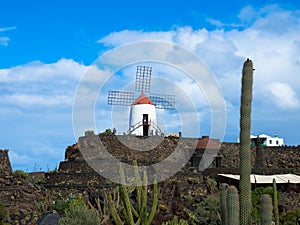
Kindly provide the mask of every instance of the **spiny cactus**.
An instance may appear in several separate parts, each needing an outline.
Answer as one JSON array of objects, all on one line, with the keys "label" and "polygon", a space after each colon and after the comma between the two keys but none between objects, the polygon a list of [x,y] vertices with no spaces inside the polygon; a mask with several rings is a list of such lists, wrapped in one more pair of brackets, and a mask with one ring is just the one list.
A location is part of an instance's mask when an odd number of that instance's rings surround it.
[{"label": "spiny cactus", "polygon": [[221,220],[221,224],[223,225],[227,225],[227,191],[228,185],[222,184],[221,188],[220,197],[220,208]]},{"label": "spiny cactus", "polygon": [[251,207],[251,185],[250,181],[251,165],[250,139],[251,121],[251,113],[252,95],[253,73],[253,64],[251,60],[247,59],[243,65],[242,76],[242,92],[241,96],[240,119],[240,173],[240,219],[241,225],[250,225],[251,223]]},{"label": "spiny cactus", "polygon": [[[132,187],[121,184],[119,187],[120,195],[122,203],[122,213],[125,220],[126,224],[133,225],[133,224],[150,225],[155,215],[157,207],[158,199],[158,187],[155,176],[155,180],[153,190],[153,200],[151,210],[148,215],[147,208],[147,195],[148,191],[147,180],[147,174],[144,170],[143,179],[143,185],[141,185],[141,181],[138,170],[136,161],[134,161],[135,175],[135,182],[136,186],[135,187],[137,194],[137,204],[135,208],[131,202],[129,196],[130,191]],[[117,225],[121,225],[124,224],[119,214],[118,213],[114,203],[110,194],[109,193],[108,197],[111,213],[114,220]],[[122,183],[126,182],[125,181],[125,177],[124,172],[122,167],[120,165],[120,172]]]},{"label": "spiny cactus", "polygon": [[261,225],[271,225],[272,223],[272,199],[269,194],[265,194],[261,196],[260,201],[260,219]]},{"label": "spiny cactus", "polygon": [[239,225],[239,198],[237,189],[233,186],[229,186],[227,190],[227,223],[225,224],[235,225]]},{"label": "spiny cactus", "polygon": [[274,208],[275,224],[275,225],[279,225],[279,218],[278,203],[278,197],[276,184],[276,180],[274,178],[273,180],[273,198],[274,204],[273,202]]}]

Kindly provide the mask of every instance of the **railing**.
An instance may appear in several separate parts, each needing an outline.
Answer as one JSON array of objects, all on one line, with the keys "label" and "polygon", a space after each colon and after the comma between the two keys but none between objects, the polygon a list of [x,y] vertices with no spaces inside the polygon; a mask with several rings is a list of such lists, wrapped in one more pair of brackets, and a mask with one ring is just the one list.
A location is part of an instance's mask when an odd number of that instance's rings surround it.
[{"label": "railing", "polygon": [[[156,133],[152,135],[158,136],[162,135],[162,131],[161,130],[156,123],[155,123],[150,120],[148,123],[148,126],[153,128],[155,132]],[[139,121],[139,122],[130,127],[126,133],[128,134],[132,134],[132,132],[133,132],[142,126],[143,126],[143,122],[141,121]]]}]

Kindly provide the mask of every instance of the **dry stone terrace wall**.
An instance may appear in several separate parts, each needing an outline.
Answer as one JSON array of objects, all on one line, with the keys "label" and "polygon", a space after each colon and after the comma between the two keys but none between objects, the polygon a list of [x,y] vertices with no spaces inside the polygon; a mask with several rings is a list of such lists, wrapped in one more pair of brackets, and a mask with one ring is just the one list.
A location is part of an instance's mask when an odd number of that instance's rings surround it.
[{"label": "dry stone terrace wall", "polygon": [[[100,191],[109,188],[113,188],[116,186],[112,182],[102,177],[89,166],[82,156],[77,143],[66,148],[65,155],[65,161],[60,163],[58,171],[45,174],[44,181],[39,185],[33,184],[15,175],[12,170],[8,155],[8,150],[0,150],[0,200],[8,207],[12,206],[32,212],[41,207],[48,208],[45,200],[46,196],[62,196],[66,197],[71,193],[76,193],[89,198],[89,190]],[[216,185],[211,178],[217,178],[219,173],[238,173],[239,161],[239,143],[216,143],[221,145],[218,156],[221,157],[221,165],[217,168],[217,164],[215,160],[211,166],[201,173],[189,163],[176,174],[165,181],[160,183],[160,190],[159,205],[164,208],[166,205],[167,211],[161,211],[161,215],[172,216],[175,212],[178,216],[183,212],[182,207],[184,203],[183,196],[189,195],[199,197],[212,193],[216,193]],[[141,164],[151,164],[164,159],[170,155],[178,145],[179,137],[166,137],[154,150],[140,152],[130,149],[120,142],[115,135],[100,135],[101,140],[111,154],[118,158],[126,161],[136,159]],[[263,164],[260,168],[253,168],[254,172],[265,174],[284,173],[294,172],[295,173],[300,173],[300,146],[295,147],[289,146],[284,146],[280,147],[262,147],[261,152],[261,156]],[[202,141],[201,139],[183,138],[186,144],[181,146],[190,154],[190,148],[189,144],[196,140]],[[295,201],[294,207],[300,204],[298,196],[294,197],[289,195],[285,202]],[[202,143],[196,151],[194,156],[201,157],[204,151]],[[252,146],[252,165],[255,166],[256,149]],[[38,180],[43,180],[39,176]]]},{"label": "dry stone terrace wall", "polygon": [[[266,168],[272,169],[276,173],[275,171],[280,172],[278,169],[291,169],[285,172],[300,172],[300,145],[297,146],[287,146],[271,147],[261,146],[262,155],[259,155],[263,164],[261,169]],[[220,153],[223,157],[222,160],[222,168],[239,168],[239,143],[233,143],[223,142],[220,149]],[[256,151],[256,147],[251,147],[252,154],[251,157],[252,164],[254,171],[256,166],[255,163]]]},{"label": "dry stone terrace wall", "polygon": [[3,150],[0,149],[0,172],[3,173],[11,174],[12,173],[12,169],[9,158],[8,154],[8,150],[7,149]]},{"label": "dry stone terrace wall", "polygon": [[[131,150],[120,142],[116,136],[102,135],[104,136],[100,136],[101,140],[107,148],[108,151],[117,158],[126,160],[136,159],[142,162],[149,162],[146,164],[151,164],[162,160],[173,152],[176,147],[179,139],[175,137],[170,137],[164,138],[163,142],[153,150],[140,152],[139,151]],[[275,170],[278,169],[285,169],[290,168],[297,172],[300,172],[300,146],[282,146],[278,147],[261,147],[262,154],[259,155],[262,165],[256,165],[256,147],[251,147],[252,152],[251,159],[254,170],[256,167],[262,168],[267,168]],[[239,143],[235,143],[225,142],[221,143],[217,142],[220,146],[219,155],[221,158],[221,168],[229,169],[239,168]],[[60,164],[60,169],[64,171],[91,171],[91,168],[85,166],[83,158],[78,148],[77,144],[70,146],[66,149],[66,161]],[[196,149],[195,156],[199,157],[205,151],[202,149]],[[216,168],[216,161],[215,159],[210,168]],[[195,141],[195,139],[187,138],[184,140],[191,142]],[[73,160],[79,163],[72,163]],[[190,152],[186,153],[190,155]]]}]

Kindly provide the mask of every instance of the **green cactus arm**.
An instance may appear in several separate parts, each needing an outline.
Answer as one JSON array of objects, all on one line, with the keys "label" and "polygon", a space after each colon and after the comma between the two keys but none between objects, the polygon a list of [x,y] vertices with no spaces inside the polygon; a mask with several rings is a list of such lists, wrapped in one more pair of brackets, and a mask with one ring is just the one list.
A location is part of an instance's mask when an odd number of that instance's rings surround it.
[{"label": "green cactus arm", "polygon": [[125,176],[124,171],[121,164],[120,165],[120,173],[121,183],[119,188],[122,202],[123,202],[126,212],[127,217],[128,219],[128,223],[132,225],[134,224],[134,221],[132,213],[130,200],[128,194],[127,187],[124,185],[122,184],[125,184]]},{"label": "green cactus arm", "polygon": [[252,205],[251,200],[251,185],[250,181],[251,167],[250,137],[251,125],[251,110],[252,96],[253,74],[253,64],[251,60],[247,59],[243,65],[242,78],[242,92],[241,96],[240,119],[240,201],[240,219],[241,225],[247,225],[251,224],[251,219],[252,207],[249,207]]},{"label": "green cactus arm", "polygon": [[125,208],[122,208],[122,212],[121,210],[124,220],[125,218],[125,224],[131,224],[130,221],[128,214]]},{"label": "green cactus arm", "polygon": [[274,204],[273,202],[274,208],[274,213],[275,221],[275,225],[279,225],[279,218],[278,203],[278,199],[277,190],[276,181],[277,180],[273,179],[273,191],[274,193],[273,198]]},{"label": "green cactus arm", "polygon": [[136,210],[133,205],[131,205],[131,209],[133,214],[136,218],[139,218],[139,214]]},{"label": "green cactus arm", "polygon": [[227,190],[227,220],[226,224],[231,225],[239,225],[239,198],[237,189],[233,186],[229,186]]},{"label": "green cactus arm", "polygon": [[158,201],[158,190],[157,177],[158,176],[154,175],[154,179],[153,196],[153,201],[151,211],[149,217],[147,221],[147,225],[150,225],[153,220],[157,209]]},{"label": "green cactus arm", "polygon": [[148,186],[148,179],[146,171],[144,170],[143,176],[144,178],[143,193],[142,192],[143,196],[143,202],[142,207],[145,207],[147,202]]},{"label": "green cactus arm", "polygon": [[113,219],[117,225],[123,225],[123,223],[120,218],[118,214],[114,204],[112,200],[111,194],[109,192],[107,196],[108,198],[109,206],[111,214],[113,218]]},{"label": "green cactus arm", "polygon": [[134,167],[135,176],[136,182],[137,198],[138,208],[138,212],[140,213],[142,206],[142,186],[140,177],[138,169],[137,162],[136,160],[133,161]]},{"label": "green cactus arm", "polygon": [[146,224],[147,218],[147,203],[148,187],[148,180],[146,171],[144,169],[143,178],[144,178],[142,194],[142,206],[141,210],[140,217],[142,221],[142,224]]},{"label": "green cactus arm", "polygon": [[271,225],[272,223],[272,198],[267,194],[265,194],[261,196],[260,203],[260,219],[261,225]]},{"label": "green cactus arm", "polygon": [[227,225],[227,191],[228,185],[224,184],[222,184],[220,192],[220,206],[221,220],[221,224],[223,225]]},{"label": "green cactus arm", "polygon": [[142,221],[140,217],[139,217],[136,223],[134,224],[136,225],[140,225]]}]

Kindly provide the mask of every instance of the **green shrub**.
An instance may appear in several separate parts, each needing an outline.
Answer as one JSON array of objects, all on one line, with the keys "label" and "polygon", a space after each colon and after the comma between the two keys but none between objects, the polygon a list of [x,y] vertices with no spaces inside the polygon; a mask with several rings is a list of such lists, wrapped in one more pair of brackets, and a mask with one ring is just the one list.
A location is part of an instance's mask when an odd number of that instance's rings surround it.
[{"label": "green shrub", "polygon": [[113,133],[111,129],[109,128],[108,128],[103,132],[100,134],[107,135],[111,135]]},{"label": "green shrub", "polygon": [[288,211],[281,214],[280,219],[280,224],[285,225],[293,225],[297,224],[296,221],[297,223],[297,218],[300,218],[300,208],[297,209]]},{"label": "green shrub", "polygon": [[64,215],[66,210],[70,208],[70,206],[68,202],[69,201],[62,200],[59,200],[55,201],[55,203],[53,207],[53,209],[57,211],[60,216]]},{"label": "green shrub", "polygon": [[58,213],[58,214],[62,216],[64,215],[66,210],[72,207],[83,206],[84,206],[84,203],[82,199],[77,197],[71,200],[57,200],[54,205],[53,209],[55,209]]},{"label": "green shrub", "polygon": [[188,225],[188,222],[186,220],[182,219],[179,220],[177,216],[176,215],[174,216],[172,221],[166,221],[168,222],[161,224],[164,225]]},{"label": "green shrub", "polygon": [[[261,196],[265,194],[269,194],[273,199],[274,193],[273,187],[269,186],[270,187],[260,187],[253,190],[251,194],[252,200],[252,216],[255,222],[256,221],[257,221],[259,217],[260,199]],[[280,197],[278,191],[277,193],[277,200]]]},{"label": "green shrub", "polygon": [[0,225],[3,225],[4,223],[5,218],[6,219],[8,211],[7,213],[7,211],[4,206],[3,206],[1,202],[0,203]]},{"label": "green shrub", "polygon": [[188,214],[192,223],[193,224],[200,225],[204,225],[208,224],[213,225],[219,225],[221,224],[220,213],[219,198],[208,196],[200,202],[192,205],[196,208],[192,209],[185,209],[185,210]]},{"label": "green shrub", "polygon": [[25,172],[22,170],[16,170],[12,173],[15,175],[19,177],[24,179],[28,178],[29,174]]},{"label": "green shrub", "polygon": [[61,225],[98,225],[101,223],[101,219],[97,210],[93,209],[88,209],[85,205],[83,206],[73,206],[66,210],[64,216],[60,218],[59,223]]}]

